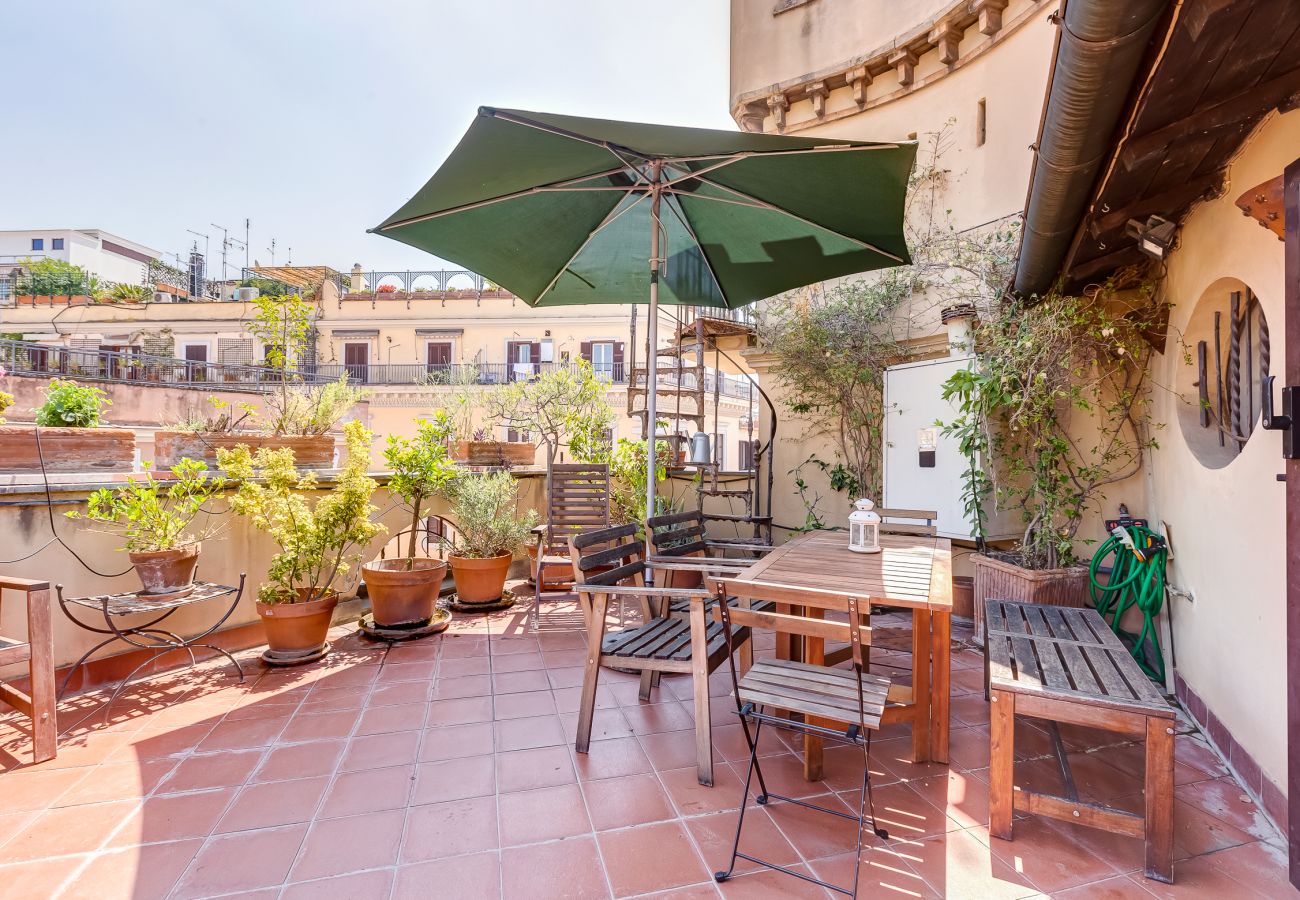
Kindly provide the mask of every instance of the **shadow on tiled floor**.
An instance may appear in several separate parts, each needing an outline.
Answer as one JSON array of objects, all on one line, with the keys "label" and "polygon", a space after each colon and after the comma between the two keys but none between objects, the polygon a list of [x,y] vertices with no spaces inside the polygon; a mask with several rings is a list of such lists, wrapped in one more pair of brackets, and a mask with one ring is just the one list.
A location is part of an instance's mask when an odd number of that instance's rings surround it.
[{"label": "shadow on tiled floor", "polygon": [[[350,628],[335,629],[334,651],[324,662],[301,669],[266,671],[251,651],[242,655],[250,677],[239,686],[217,664],[158,676],[123,697],[107,722],[95,715],[70,730],[55,761],[32,767],[24,734],[0,724],[0,897],[186,898],[217,896],[308,898],[702,896],[825,896],[820,889],[774,873],[749,871],[718,889],[709,877],[728,857],[747,749],[729,704],[726,669],[714,678],[716,786],[702,789],[695,780],[689,679],[667,676],[652,704],[637,700],[635,677],[603,673],[591,753],[572,752],[583,652],[570,605],[548,601],[539,635],[527,636],[518,610],[491,617],[460,617],[448,635],[390,648],[360,640]],[[990,839],[987,830],[988,719],[978,654],[964,648],[955,655],[951,766],[910,764],[906,728],[886,728],[872,745],[878,815],[892,834],[862,856],[860,896],[913,897],[1289,897],[1281,840],[1198,736],[1179,734],[1176,886],[1168,887],[1141,878],[1142,842],[1037,819],[1018,819],[1015,842]],[[839,881],[851,878],[853,825],[795,808],[752,810],[746,848],[807,873]],[[1082,792],[1122,806],[1140,802],[1141,753],[1085,729],[1064,729]],[[770,734],[763,746],[768,776],[785,789],[832,803],[852,803],[862,757],[851,749],[828,749],[824,782],[806,784],[792,746]],[[1019,779],[1051,784],[1056,772],[1043,731],[1021,722]],[[65,725],[96,711],[102,696],[86,694],[60,707]],[[876,658],[884,665],[901,661],[887,651]]]}]

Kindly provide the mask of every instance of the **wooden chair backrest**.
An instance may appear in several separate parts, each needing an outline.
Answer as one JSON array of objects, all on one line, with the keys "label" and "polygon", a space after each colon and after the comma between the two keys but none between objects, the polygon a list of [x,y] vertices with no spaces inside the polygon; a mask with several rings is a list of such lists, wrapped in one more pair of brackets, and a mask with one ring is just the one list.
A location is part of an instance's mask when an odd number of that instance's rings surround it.
[{"label": "wooden chair backrest", "polygon": [[[880,508],[875,511],[881,516],[880,533],[930,536],[937,536],[937,510],[897,509]],[[899,519],[914,520],[909,522],[890,521]]]},{"label": "wooden chair backrest", "polygon": [[647,521],[647,537],[652,555],[661,556],[683,556],[707,550],[704,519],[702,513],[697,510],[651,517]]},{"label": "wooden chair backrest", "polygon": [[585,531],[608,528],[610,524],[610,487],[608,467],[603,464],[556,464],[551,467],[549,478],[549,492],[547,500],[547,547],[550,552],[565,552],[570,537]]},{"label": "wooden chair backrest", "polygon": [[636,537],[638,526],[632,524],[582,532],[569,538],[570,552],[575,572],[583,585],[643,585],[645,569],[645,543]]},{"label": "wooden chair backrest", "polygon": [[[870,599],[844,596],[814,595],[779,587],[727,579],[708,578],[708,588],[722,601],[714,605],[714,617],[729,621],[729,625],[762,629],[801,636],[848,643],[855,647],[854,659],[860,666],[865,664],[859,647],[870,645],[871,626],[858,624],[856,640],[849,621],[862,622],[862,616],[870,611]],[[783,613],[748,608],[753,601],[773,601],[779,604],[789,604],[794,608],[815,609],[848,614],[848,622],[795,613]],[[731,599],[740,601],[732,606]]]}]

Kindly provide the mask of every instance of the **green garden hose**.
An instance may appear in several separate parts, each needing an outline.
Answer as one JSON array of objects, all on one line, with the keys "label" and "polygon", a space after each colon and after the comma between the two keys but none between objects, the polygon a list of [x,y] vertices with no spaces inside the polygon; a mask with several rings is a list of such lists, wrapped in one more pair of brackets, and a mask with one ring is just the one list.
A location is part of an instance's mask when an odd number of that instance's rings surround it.
[{"label": "green garden hose", "polygon": [[[1141,524],[1120,524],[1092,558],[1089,568],[1090,589],[1094,606],[1129,649],[1134,659],[1148,676],[1162,684],[1165,679],[1164,661],[1155,620],[1162,609],[1165,591],[1166,545],[1164,539]],[[1125,613],[1135,606],[1142,614],[1142,627],[1138,633],[1128,632],[1120,626]],[[1109,577],[1104,584],[1099,581],[1099,574],[1106,561],[1112,559]],[[1129,544],[1120,534],[1131,539]]]}]

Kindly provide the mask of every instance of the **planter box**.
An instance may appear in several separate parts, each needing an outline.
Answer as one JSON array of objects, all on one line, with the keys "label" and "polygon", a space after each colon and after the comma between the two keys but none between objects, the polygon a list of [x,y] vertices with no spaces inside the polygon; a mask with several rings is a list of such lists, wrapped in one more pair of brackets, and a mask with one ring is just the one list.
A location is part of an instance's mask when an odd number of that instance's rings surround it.
[{"label": "planter box", "polygon": [[985,600],[991,598],[1059,606],[1084,608],[1091,604],[1088,588],[1088,569],[1082,566],[1065,569],[1037,570],[1025,569],[1017,565],[977,553],[971,559],[974,572],[974,640],[982,646],[983,642]]},{"label": "planter box", "polygon": [[335,441],[333,435],[311,436],[272,436],[253,433],[213,433],[160,431],[155,434],[155,470],[164,471],[175,465],[184,457],[205,462],[213,470],[217,465],[217,449],[222,448],[230,449],[244,443],[254,451],[263,447],[276,449],[288,447],[293,450],[297,467],[304,469],[327,469],[333,467]]},{"label": "planter box", "polygon": [[134,468],[135,433],[128,429],[94,428],[41,428],[39,450],[34,426],[0,425],[0,473],[37,473],[41,471],[41,459],[43,455],[45,472],[55,473],[128,472]]},{"label": "planter box", "polygon": [[86,295],[15,295],[15,304],[20,305],[36,306],[41,305],[70,305],[75,306],[88,305],[92,302],[92,298]]},{"label": "planter box", "polygon": [[452,445],[453,459],[475,466],[525,466],[534,464],[536,454],[536,447],[532,442],[458,441]]}]

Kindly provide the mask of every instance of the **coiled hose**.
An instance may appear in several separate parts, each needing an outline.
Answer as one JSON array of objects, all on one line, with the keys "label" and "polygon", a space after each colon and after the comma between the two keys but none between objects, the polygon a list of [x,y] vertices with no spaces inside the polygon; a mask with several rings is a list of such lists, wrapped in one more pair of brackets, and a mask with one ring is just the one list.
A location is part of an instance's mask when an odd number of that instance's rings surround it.
[{"label": "coiled hose", "polygon": [[[1093,604],[1114,632],[1125,643],[1134,659],[1148,676],[1163,684],[1165,677],[1164,661],[1155,620],[1162,609],[1165,593],[1166,543],[1161,537],[1142,525],[1121,525],[1131,539],[1132,546],[1113,534],[1097,550],[1089,566],[1090,587]],[[1135,606],[1142,614],[1142,627],[1136,634],[1120,627],[1125,613]],[[1099,579],[1099,573],[1112,558],[1109,577],[1103,585]]]}]

